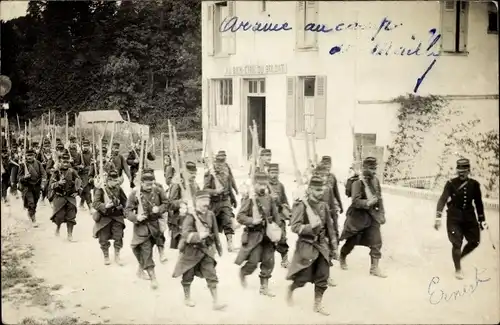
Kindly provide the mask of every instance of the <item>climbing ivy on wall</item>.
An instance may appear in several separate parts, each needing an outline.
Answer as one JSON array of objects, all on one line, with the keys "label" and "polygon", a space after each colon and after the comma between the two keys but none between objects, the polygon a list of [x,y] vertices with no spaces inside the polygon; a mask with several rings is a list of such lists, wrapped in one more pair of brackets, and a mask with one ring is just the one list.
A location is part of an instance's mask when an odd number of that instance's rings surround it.
[{"label": "climbing ivy on wall", "polygon": [[442,109],[447,103],[442,97],[433,95],[429,96],[421,96],[410,94],[397,97],[394,101],[399,104],[397,116],[398,122],[398,128],[391,146],[388,146],[388,159],[385,166],[384,175],[384,179],[388,180],[411,177],[411,173],[415,162],[415,158],[421,150],[424,142],[425,135],[431,128],[439,116]]}]

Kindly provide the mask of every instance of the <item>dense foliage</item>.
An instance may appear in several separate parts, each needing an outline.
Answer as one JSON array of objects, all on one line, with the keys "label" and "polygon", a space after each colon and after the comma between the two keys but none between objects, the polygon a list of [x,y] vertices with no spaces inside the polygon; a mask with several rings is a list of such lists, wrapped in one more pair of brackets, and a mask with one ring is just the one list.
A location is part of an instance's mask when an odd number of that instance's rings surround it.
[{"label": "dense foliage", "polygon": [[145,1],[132,0],[119,2],[113,1],[30,1],[27,16],[1,23],[2,53],[1,73],[11,78],[13,84],[11,92],[4,99],[10,103],[10,115],[18,114],[24,120],[37,117],[50,109],[59,113],[58,123],[64,124],[64,112],[74,113],[79,111],[101,109],[118,109],[125,118],[125,111],[130,111],[132,121],[150,125],[154,128],[168,118],[182,119],[181,129],[201,128],[201,6],[199,0],[167,0]]},{"label": "dense foliage", "polygon": [[485,196],[498,198],[500,149],[498,130],[485,130],[480,123],[479,119],[464,116],[463,108],[438,96],[417,96],[410,94],[406,96],[400,96],[395,101],[400,105],[397,116],[399,124],[392,145],[388,147],[388,159],[385,167],[384,178],[390,183],[403,183],[406,179],[424,177],[429,180],[429,189],[441,190],[447,180],[454,176],[456,160],[465,156],[471,161],[472,171],[472,177],[476,179],[482,184]]}]

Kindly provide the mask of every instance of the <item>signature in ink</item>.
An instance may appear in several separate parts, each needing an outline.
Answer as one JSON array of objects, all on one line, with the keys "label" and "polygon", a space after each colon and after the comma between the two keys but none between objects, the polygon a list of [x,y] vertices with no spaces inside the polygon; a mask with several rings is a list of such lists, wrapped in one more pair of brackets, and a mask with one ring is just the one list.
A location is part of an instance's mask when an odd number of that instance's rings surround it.
[{"label": "signature in ink", "polygon": [[429,283],[428,288],[429,303],[433,305],[437,305],[443,301],[448,302],[452,300],[456,300],[464,296],[473,294],[481,283],[487,282],[491,280],[491,278],[484,279],[479,276],[486,270],[483,270],[480,273],[476,267],[475,272],[475,282],[472,284],[464,285],[462,289],[456,290],[452,292],[446,292],[438,287],[440,280],[437,276],[433,277]]},{"label": "signature in ink", "polygon": [[[419,42],[417,46],[414,48],[400,46],[400,47],[392,52],[390,51],[393,47],[393,42],[391,41],[382,45],[378,43],[371,49],[371,54],[379,56],[383,55],[388,56],[392,54],[396,55],[405,56],[421,56],[422,42]],[[430,37],[428,45],[425,52],[426,56],[439,56],[439,52],[435,52],[431,51],[435,46],[441,37],[441,34],[438,34],[436,29],[434,28],[429,30]],[[411,40],[415,41],[416,37],[412,34]]]},{"label": "signature in ink", "polygon": [[436,63],[437,59],[434,59],[423,74],[418,78],[413,91],[415,93],[417,93],[419,88],[421,84],[425,78],[426,76]]}]

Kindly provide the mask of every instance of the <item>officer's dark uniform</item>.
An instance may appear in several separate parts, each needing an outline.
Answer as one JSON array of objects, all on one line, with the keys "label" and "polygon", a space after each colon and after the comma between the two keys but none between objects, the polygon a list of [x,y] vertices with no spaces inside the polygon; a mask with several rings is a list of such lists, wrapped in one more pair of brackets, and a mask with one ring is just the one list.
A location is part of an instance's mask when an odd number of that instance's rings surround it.
[{"label": "officer's dark uniform", "polygon": [[[459,176],[450,180],[446,183],[442,194],[438,201],[437,206],[436,218],[440,219],[443,208],[447,203],[447,227],[448,237],[452,245],[452,255],[456,271],[460,273],[461,269],[460,260],[475,249],[479,245],[480,239],[480,223],[485,221],[484,210],[479,182],[467,177],[470,170],[470,163],[468,159],[459,159],[457,162],[457,170]],[[467,243],[462,251],[462,244],[464,236]],[[474,205],[478,216],[477,219],[474,209]]]}]

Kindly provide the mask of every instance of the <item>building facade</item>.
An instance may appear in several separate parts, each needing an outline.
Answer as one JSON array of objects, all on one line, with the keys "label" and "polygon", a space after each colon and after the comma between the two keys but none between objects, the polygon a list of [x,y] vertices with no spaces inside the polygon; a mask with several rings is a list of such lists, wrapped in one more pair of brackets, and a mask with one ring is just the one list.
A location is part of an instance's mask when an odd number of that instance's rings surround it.
[{"label": "building facade", "polygon": [[326,2],[316,1],[203,1],[202,6],[202,23],[203,119],[204,135],[210,135],[213,150],[226,149],[230,163],[241,165],[245,163],[251,150],[248,127],[255,119],[258,126],[260,145],[272,150],[274,160],[290,171],[293,167],[287,138],[292,138],[300,167],[304,168],[306,161],[305,133],[315,134],[317,155],[332,155],[334,162],[333,170],[343,178],[353,161],[353,140],[364,138],[373,145],[383,148],[391,143],[391,132],[397,126],[395,97],[409,93],[442,95],[472,107],[481,106],[487,117],[494,117],[494,123],[498,123],[498,31],[496,7],[493,3],[483,3],[423,1],[407,2],[375,1],[371,2],[339,1]]}]

